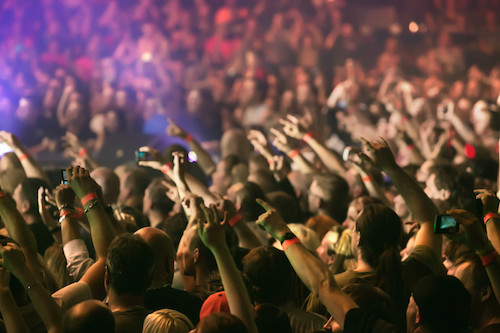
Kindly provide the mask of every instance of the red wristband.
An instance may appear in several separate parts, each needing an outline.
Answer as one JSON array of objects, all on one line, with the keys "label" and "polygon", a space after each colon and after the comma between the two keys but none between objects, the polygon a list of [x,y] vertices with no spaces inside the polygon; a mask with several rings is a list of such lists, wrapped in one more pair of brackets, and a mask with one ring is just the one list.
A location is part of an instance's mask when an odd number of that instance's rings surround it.
[{"label": "red wristband", "polygon": [[99,198],[98,197],[96,193],[95,193],[89,193],[81,199],[81,202],[83,208],[89,201]]},{"label": "red wristband", "polygon": [[193,140],[193,136],[191,134],[187,134],[186,138],[184,140],[188,143],[189,143]]},{"label": "red wristband", "polygon": [[493,218],[500,219],[500,216],[496,213],[495,213],[491,212],[493,213],[488,213],[485,215],[484,216],[483,221],[485,225],[488,221],[489,220]]},{"label": "red wristband", "polygon": [[271,165],[274,163],[273,159],[267,159],[268,164]]},{"label": "red wristband", "polygon": [[486,267],[493,263],[496,259],[498,255],[498,254],[494,249],[492,252],[486,255],[481,257],[482,264],[485,268]]},{"label": "red wristband", "polygon": [[24,153],[18,156],[18,160],[21,162],[29,157],[28,156],[26,153]]},{"label": "red wristband", "polygon": [[84,157],[87,155],[87,150],[84,148],[80,148],[79,153],[78,151],[78,156],[83,158]]},{"label": "red wristband", "polygon": [[240,214],[236,214],[235,216],[231,218],[228,222],[231,227],[235,227],[233,226],[236,225],[242,218],[242,216]]},{"label": "red wristband", "polygon": [[72,210],[63,208],[63,209],[60,210],[59,215],[61,217],[65,216],[69,214],[74,213],[74,211]]},{"label": "red wristband", "polygon": [[293,245],[294,244],[299,244],[302,242],[298,239],[300,238],[295,237],[295,238],[283,241],[282,246],[283,251],[285,252],[289,246]]},{"label": "red wristband", "polygon": [[415,148],[415,144],[408,144],[407,147],[409,150],[413,150]]},{"label": "red wristband", "polygon": [[169,174],[168,173],[171,169],[172,165],[171,163],[167,163],[165,164],[161,167],[160,171],[165,174]]},{"label": "red wristband", "polygon": [[0,199],[6,197],[6,195],[4,191],[0,191]]},{"label": "red wristband", "polygon": [[309,143],[309,142],[313,137],[313,132],[310,131],[308,132],[304,135],[303,140],[304,142]]},{"label": "red wristband", "polygon": [[296,149],[295,149],[291,151],[288,155],[293,161],[299,154],[299,151]]},{"label": "red wristband", "polygon": [[368,182],[372,181],[372,177],[370,176],[363,176],[362,179],[363,182]]}]

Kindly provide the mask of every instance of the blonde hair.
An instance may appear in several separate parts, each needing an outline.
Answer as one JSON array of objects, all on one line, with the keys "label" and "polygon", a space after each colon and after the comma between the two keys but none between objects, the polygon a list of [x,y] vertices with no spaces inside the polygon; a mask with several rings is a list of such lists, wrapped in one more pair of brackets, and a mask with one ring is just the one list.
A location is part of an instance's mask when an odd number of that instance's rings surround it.
[{"label": "blonde hair", "polygon": [[162,332],[173,333],[186,333],[195,328],[194,327],[190,320],[183,314],[177,311],[169,309],[162,309],[154,312],[150,314],[145,318],[143,326],[143,333],[158,333]]}]

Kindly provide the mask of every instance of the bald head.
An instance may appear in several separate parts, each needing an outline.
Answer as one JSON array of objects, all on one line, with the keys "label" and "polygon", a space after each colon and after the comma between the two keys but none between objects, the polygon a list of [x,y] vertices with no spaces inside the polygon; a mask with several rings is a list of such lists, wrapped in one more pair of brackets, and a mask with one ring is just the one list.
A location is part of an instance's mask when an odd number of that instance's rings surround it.
[{"label": "bald head", "polygon": [[63,321],[63,333],[85,333],[89,332],[96,333],[115,333],[115,325],[114,318],[111,311],[103,302],[95,300],[87,300],[76,305],[71,308],[64,314]]},{"label": "bald head", "polygon": [[171,239],[164,231],[151,227],[143,227],[134,233],[145,240],[152,249],[155,256],[155,270],[152,285],[152,287],[158,286],[162,286],[166,284],[171,284],[172,282],[174,271],[174,266],[175,250]]},{"label": "bald head", "polygon": [[120,192],[120,180],[116,173],[112,170],[108,168],[104,167],[98,167],[91,172],[91,177],[96,181],[99,186],[101,186],[105,203],[109,205],[116,203]]}]

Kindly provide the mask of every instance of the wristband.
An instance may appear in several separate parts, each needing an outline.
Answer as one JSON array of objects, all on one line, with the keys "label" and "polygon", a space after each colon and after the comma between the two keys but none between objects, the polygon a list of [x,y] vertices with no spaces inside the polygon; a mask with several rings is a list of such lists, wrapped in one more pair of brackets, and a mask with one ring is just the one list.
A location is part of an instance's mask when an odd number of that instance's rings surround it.
[{"label": "wristband", "polygon": [[485,215],[484,216],[483,221],[485,225],[489,220],[493,218],[498,219],[500,219],[500,216],[496,213],[490,212],[492,213],[488,213]]},{"label": "wristband", "polygon": [[236,214],[235,216],[231,218],[228,222],[231,227],[235,227],[233,226],[236,225],[242,218],[242,216],[240,214]]},{"label": "wristband", "polygon": [[467,143],[464,148],[464,152],[467,158],[472,159],[474,159],[476,155],[476,151],[474,146],[469,143]]},{"label": "wristband", "polygon": [[193,140],[193,136],[191,134],[187,134],[186,138],[184,140],[188,143],[189,143]]},{"label": "wristband", "polygon": [[165,174],[169,174],[168,173],[170,170],[172,165],[171,163],[167,163],[165,164],[161,167],[160,171]]},{"label": "wristband", "polygon": [[6,197],[6,195],[4,191],[0,191],[0,199]]},{"label": "wristband", "polygon": [[290,246],[294,244],[299,244],[302,242],[298,239],[300,238],[294,237],[296,238],[284,240],[282,244],[281,243],[283,251],[284,251],[285,253],[288,248]]},{"label": "wristband", "polygon": [[273,159],[267,159],[268,164],[271,165],[274,163]]},{"label": "wristband", "polygon": [[407,147],[409,150],[413,150],[415,148],[415,144],[408,144]]},{"label": "wristband", "polygon": [[484,256],[480,257],[482,262],[483,267],[486,267],[492,264],[496,259],[498,255],[498,253],[494,250],[488,254]]},{"label": "wristband", "polygon": [[59,213],[60,213],[59,216],[62,217],[75,212],[74,211],[74,210],[65,209],[61,209]]},{"label": "wristband", "polygon": [[362,179],[363,182],[368,182],[372,181],[372,176],[368,175],[369,176],[363,176]]},{"label": "wristband", "polygon": [[313,138],[313,134],[312,131],[310,131],[306,133],[303,137],[303,141],[307,143],[309,143],[309,141]]},{"label": "wristband", "polygon": [[29,157],[28,156],[26,153],[24,153],[18,156],[18,160],[21,162]]},{"label": "wristband", "polygon": [[95,193],[90,193],[86,195],[81,199],[82,208],[83,207],[90,201],[98,198],[97,194]]},{"label": "wristband", "polygon": [[299,151],[296,149],[295,149],[291,151],[288,155],[293,161],[299,154]]},{"label": "wristband", "polygon": [[87,155],[87,150],[84,148],[80,148],[78,154],[78,156],[83,158],[84,157]]},{"label": "wristband", "polygon": [[98,201],[97,199],[95,200],[84,210],[84,214],[86,215],[89,211],[97,205]]}]

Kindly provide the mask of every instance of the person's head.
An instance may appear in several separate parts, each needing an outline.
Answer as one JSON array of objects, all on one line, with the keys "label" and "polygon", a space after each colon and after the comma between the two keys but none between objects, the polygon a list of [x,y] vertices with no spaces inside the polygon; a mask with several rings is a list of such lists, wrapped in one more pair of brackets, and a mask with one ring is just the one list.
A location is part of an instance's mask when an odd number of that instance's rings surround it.
[{"label": "person's head", "polygon": [[453,333],[467,332],[471,308],[471,297],[469,293],[462,283],[456,277],[448,276],[428,275],[420,279],[415,285],[407,312],[407,324],[409,329],[413,329],[416,325],[427,329],[426,332],[437,333]]},{"label": "person's head", "polygon": [[402,225],[400,220],[396,213],[391,209],[383,205],[376,204],[366,206],[356,220],[355,228],[352,239],[353,243],[353,252],[360,255],[362,259],[372,267],[376,274],[376,285],[381,288],[394,298],[401,297],[401,290],[402,286],[401,275],[401,265],[399,251],[399,243],[402,233]]},{"label": "person's head", "polygon": [[174,202],[168,198],[167,194],[168,188],[162,183],[161,179],[154,179],[148,186],[145,191],[145,194],[143,200],[143,213],[147,215],[153,212],[158,213],[162,216],[166,217],[170,212],[173,208]]},{"label": "person's head", "polygon": [[257,170],[249,175],[247,180],[250,182],[256,183],[265,193],[273,192],[278,190],[278,185],[271,171],[267,170]]},{"label": "person's head", "polygon": [[13,197],[16,202],[16,206],[20,213],[24,216],[29,216],[37,220],[41,219],[40,215],[38,211],[38,189],[42,187],[47,190],[49,187],[46,182],[40,179],[36,178],[26,178],[14,189]]},{"label": "person's head", "polygon": [[166,233],[158,229],[150,227],[144,227],[135,232],[135,234],[143,238],[153,251],[155,259],[155,268],[153,278],[152,287],[158,286],[162,286],[166,284],[170,285],[172,282],[174,274],[174,268],[175,250],[171,239]]},{"label": "person's head", "polygon": [[[366,312],[373,315],[378,318],[390,323],[396,324],[397,322],[395,313],[397,312],[394,303],[388,295],[381,289],[366,283],[353,283],[341,289],[355,301],[358,306]],[[330,318],[324,327],[327,331],[337,332],[342,332],[338,324],[333,317]]]},{"label": "person's head", "polygon": [[188,223],[186,216],[183,211],[175,214],[168,217],[165,221],[166,222],[161,224],[157,227],[162,230],[169,236],[173,243],[174,247],[177,251],[178,247],[184,231]]},{"label": "person's head", "polygon": [[281,309],[277,306],[269,303],[263,303],[265,304],[260,304],[255,307],[255,318],[256,324],[258,328],[259,333],[273,333],[277,332],[284,333],[293,333],[288,315]]},{"label": "person's head", "polygon": [[228,155],[222,159],[219,163],[217,163],[215,172],[212,175],[212,180],[215,191],[222,195],[226,193],[228,188],[232,185],[232,171],[235,166],[240,162],[238,157],[235,155]]},{"label": "person's head", "polygon": [[103,302],[96,300],[86,300],[70,308],[63,316],[62,329],[63,333],[86,333],[90,332],[99,333],[115,333],[115,323],[113,315],[111,311]]},{"label": "person's head", "polygon": [[117,295],[132,295],[139,296],[143,295],[151,283],[154,270],[155,259],[154,252],[144,239],[137,235],[124,233],[117,236],[110,244],[107,257],[105,279],[105,285],[108,292],[111,288]]},{"label": "person's head", "polygon": [[181,262],[180,266],[183,267],[183,275],[195,277],[197,270],[201,270],[205,272],[212,272],[218,268],[212,253],[203,243],[198,234],[198,228],[196,225],[186,229],[186,230],[181,238],[177,252],[177,261]]},{"label": "person's head", "polygon": [[265,212],[265,211],[256,201],[257,198],[264,200],[266,200],[266,196],[260,187],[256,184],[251,182],[246,182],[243,186],[236,194],[236,198],[235,203],[236,207],[243,218],[247,221],[256,221],[259,216]]},{"label": "person's head", "polygon": [[154,312],[148,315],[145,319],[143,325],[143,333],[161,333],[165,332],[172,333],[186,333],[193,329],[194,327],[190,320],[183,314],[177,311],[169,309],[162,309]]},{"label": "person's head", "polygon": [[323,213],[338,221],[344,221],[346,216],[349,200],[348,195],[349,191],[349,187],[345,179],[335,174],[330,174],[326,175],[316,175],[309,189],[309,211],[315,214],[319,213]]},{"label": "person's head", "polygon": [[118,199],[120,192],[120,180],[114,171],[106,167],[98,167],[91,172],[90,175],[96,182],[101,188],[104,200],[107,205],[111,205],[116,203]]},{"label": "person's head", "polygon": [[247,333],[248,330],[242,320],[235,316],[231,314],[224,312],[218,312],[210,315],[202,319],[197,326],[194,332],[199,333],[232,333],[236,332],[241,333]]},{"label": "person's head", "polygon": [[250,143],[247,138],[246,133],[241,129],[237,129],[233,128],[225,131],[220,141],[221,153],[222,159],[230,155],[234,155],[238,157],[239,161],[248,161],[250,153],[252,152],[252,148]]},{"label": "person's head", "polygon": [[425,193],[435,202],[437,206],[443,210],[457,208],[469,210],[473,212],[475,205],[473,189],[474,187],[474,179],[469,173],[461,173],[454,167],[450,165],[434,165],[429,172],[430,174],[425,183]]},{"label": "person's head", "polygon": [[470,323],[472,327],[479,329],[489,318],[484,317],[488,315],[493,316],[499,314],[500,308],[499,304],[494,294],[491,283],[485,268],[483,267],[479,256],[473,253],[469,253],[460,258],[456,264],[452,275],[460,280],[471,295],[471,319]]},{"label": "person's head", "polygon": [[263,246],[251,250],[243,259],[243,271],[252,286],[251,291],[255,302],[260,303],[269,303],[280,306],[284,304],[290,299],[293,282],[293,269],[284,252],[273,247]]},{"label": "person's head", "polygon": [[295,223],[300,222],[299,217],[299,209],[295,200],[287,193],[283,191],[274,191],[267,193],[267,198],[269,199],[270,203],[274,208],[278,210],[283,219],[288,223]]},{"label": "person's head", "polygon": [[127,171],[121,180],[120,185],[120,194],[118,199],[118,203],[122,205],[128,205],[136,208],[142,211],[142,202],[145,191],[150,182],[150,178],[146,171],[142,169],[135,168]]},{"label": "person's head", "polygon": [[352,200],[349,204],[346,221],[344,221],[344,226],[352,229],[353,228],[358,217],[365,207],[374,204],[382,204],[382,201],[380,199],[367,196],[362,196]]}]

